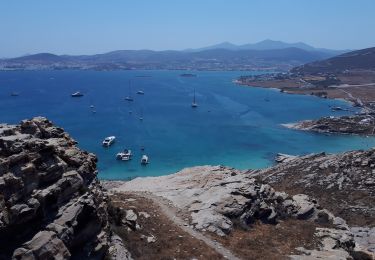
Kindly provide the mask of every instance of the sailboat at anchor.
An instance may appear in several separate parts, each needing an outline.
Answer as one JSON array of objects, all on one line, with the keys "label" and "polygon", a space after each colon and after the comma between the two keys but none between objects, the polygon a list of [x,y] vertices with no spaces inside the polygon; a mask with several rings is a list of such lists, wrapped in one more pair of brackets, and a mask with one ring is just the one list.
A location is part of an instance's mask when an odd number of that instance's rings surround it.
[{"label": "sailboat at anchor", "polygon": [[129,95],[126,97],[125,98],[126,101],[134,101],[134,100],[131,94],[131,80],[129,80]]},{"label": "sailboat at anchor", "polygon": [[193,101],[191,105],[192,108],[197,108],[198,106],[197,101],[196,103],[196,98],[195,89],[194,87],[194,92]]}]

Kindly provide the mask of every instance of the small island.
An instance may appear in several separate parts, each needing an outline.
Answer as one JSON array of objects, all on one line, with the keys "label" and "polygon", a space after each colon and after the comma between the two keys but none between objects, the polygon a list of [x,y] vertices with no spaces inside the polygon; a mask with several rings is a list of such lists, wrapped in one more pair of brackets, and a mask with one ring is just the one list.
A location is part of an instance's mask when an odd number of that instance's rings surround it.
[{"label": "small island", "polygon": [[197,75],[195,74],[187,73],[183,73],[185,74],[180,74],[180,77],[197,77]]}]

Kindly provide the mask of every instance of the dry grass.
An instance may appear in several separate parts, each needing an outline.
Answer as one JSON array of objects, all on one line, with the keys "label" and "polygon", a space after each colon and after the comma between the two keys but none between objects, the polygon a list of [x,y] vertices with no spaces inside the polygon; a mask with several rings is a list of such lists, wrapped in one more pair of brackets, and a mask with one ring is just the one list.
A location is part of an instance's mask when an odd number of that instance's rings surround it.
[{"label": "dry grass", "polygon": [[[150,200],[133,194],[116,194],[111,198],[115,206],[125,209],[133,209],[138,215],[138,222],[142,229],[135,231],[127,231],[125,227],[116,225],[112,226],[113,230],[120,236],[131,253],[133,258],[145,260],[153,259],[190,259],[194,258],[199,259],[224,259],[217,253],[203,242],[197,239],[192,237],[164,216],[159,207]],[[141,238],[142,235],[147,236],[155,236],[157,240],[153,243],[149,243],[144,239]],[[138,212],[146,212],[150,214],[150,218],[144,218],[139,216]],[[128,199],[135,199],[135,201],[125,201]]]},{"label": "dry grass", "polygon": [[223,245],[234,252],[240,257],[244,259],[266,259],[271,260],[288,259],[287,255],[296,254],[295,247],[304,247],[308,249],[316,248],[318,243],[314,238],[315,229],[317,226],[315,223],[301,220],[288,220],[276,225],[272,225],[260,223],[256,223],[248,232],[239,228],[235,228],[231,234],[222,238],[217,238]]}]

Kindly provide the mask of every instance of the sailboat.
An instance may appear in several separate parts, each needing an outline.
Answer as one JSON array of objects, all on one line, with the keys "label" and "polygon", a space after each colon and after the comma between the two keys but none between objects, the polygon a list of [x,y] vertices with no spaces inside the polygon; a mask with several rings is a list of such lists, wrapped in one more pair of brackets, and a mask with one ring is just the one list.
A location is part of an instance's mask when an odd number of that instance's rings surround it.
[{"label": "sailboat", "polygon": [[195,88],[194,91],[193,101],[191,105],[192,108],[197,108],[198,107],[198,103],[197,105],[196,101]]},{"label": "sailboat", "polygon": [[133,97],[132,99],[131,90],[131,80],[129,80],[129,95],[126,97],[125,98],[126,101],[134,101]]},{"label": "sailboat", "polygon": [[143,111],[141,108],[139,120],[142,121],[143,121]]}]

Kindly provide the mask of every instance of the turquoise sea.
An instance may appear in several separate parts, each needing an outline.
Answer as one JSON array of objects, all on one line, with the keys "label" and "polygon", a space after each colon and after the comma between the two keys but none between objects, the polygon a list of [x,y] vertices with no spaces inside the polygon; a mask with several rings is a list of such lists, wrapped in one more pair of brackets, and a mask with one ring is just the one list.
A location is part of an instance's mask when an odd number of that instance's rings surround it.
[{"label": "turquoise sea", "polygon": [[[321,151],[336,152],[375,146],[375,139],[355,136],[328,135],[296,131],[284,128],[279,124],[294,122],[304,119],[312,119],[324,116],[351,113],[355,110],[343,101],[319,99],[315,97],[283,94],[276,90],[238,86],[231,81],[239,76],[254,72],[194,72],[198,77],[180,77],[181,71],[114,71],[110,72],[90,71],[16,71],[12,72],[0,72],[0,122],[17,123],[21,120],[35,116],[45,116],[70,133],[72,137],[78,141],[80,147],[96,154],[99,159],[100,179],[124,179],[140,176],[154,176],[172,173],[189,166],[213,164],[222,164],[242,169],[272,166],[274,157],[278,152],[298,155]],[[129,162],[116,161],[115,154],[125,148],[133,149],[134,155],[133,160]],[[101,143],[103,138],[114,134],[117,138],[116,143],[109,148],[102,148]],[[141,146],[145,146],[145,152],[150,158],[150,165],[140,166]],[[135,102],[128,102],[123,99],[129,94],[128,79],[132,79],[132,94]],[[352,112],[331,112],[330,106],[340,106],[350,108]],[[190,107],[195,89],[199,106],[196,110]],[[83,98],[72,98],[70,94],[78,90],[84,93]],[[11,97],[10,92],[19,92],[19,97]],[[139,90],[143,90],[145,95],[134,94]],[[138,120],[142,114],[144,121]]]}]

